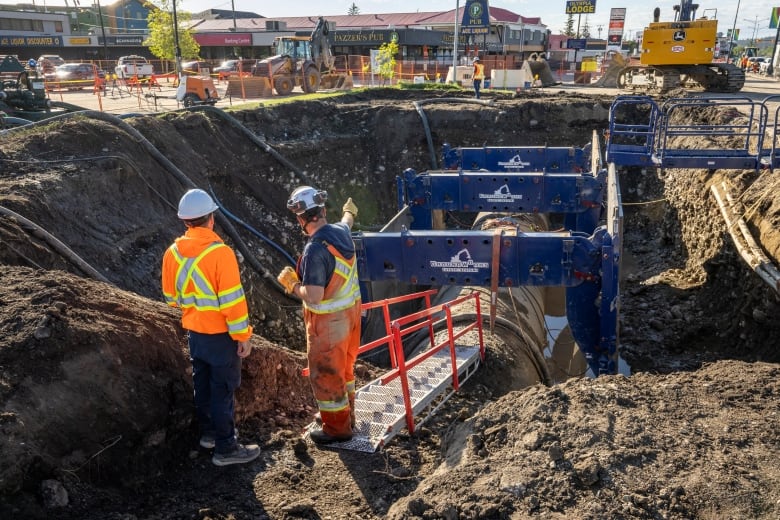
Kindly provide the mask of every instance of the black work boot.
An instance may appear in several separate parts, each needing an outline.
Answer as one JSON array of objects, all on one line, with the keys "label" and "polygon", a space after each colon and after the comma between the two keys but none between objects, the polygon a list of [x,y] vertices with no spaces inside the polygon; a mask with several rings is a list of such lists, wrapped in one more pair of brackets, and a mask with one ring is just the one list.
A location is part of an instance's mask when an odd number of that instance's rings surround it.
[{"label": "black work boot", "polygon": [[352,434],[342,435],[331,435],[325,432],[321,429],[317,429],[310,432],[310,436],[311,440],[317,444],[326,444],[338,442],[343,442],[348,441],[352,439]]}]

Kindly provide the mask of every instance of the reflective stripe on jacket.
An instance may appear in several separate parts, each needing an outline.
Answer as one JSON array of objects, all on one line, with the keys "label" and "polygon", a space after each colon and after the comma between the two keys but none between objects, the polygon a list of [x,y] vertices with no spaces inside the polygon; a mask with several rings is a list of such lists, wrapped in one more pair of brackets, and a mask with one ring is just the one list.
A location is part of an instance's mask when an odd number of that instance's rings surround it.
[{"label": "reflective stripe on jacket", "polygon": [[327,249],[335,257],[336,264],[333,275],[325,289],[323,298],[318,304],[303,303],[305,308],[315,314],[324,314],[337,312],[352,307],[360,298],[360,290],[358,282],[356,255],[349,261],[333,246],[327,243]]},{"label": "reflective stripe on jacket", "polygon": [[232,249],[223,243],[217,234],[206,228],[189,228],[183,237],[179,237],[163,256],[162,286],[166,304],[182,308],[182,325],[185,329],[206,334],[217,334],[227,332],[237,341],[247,341],[253,332],[248,320],[248,308],[235,254]]}]

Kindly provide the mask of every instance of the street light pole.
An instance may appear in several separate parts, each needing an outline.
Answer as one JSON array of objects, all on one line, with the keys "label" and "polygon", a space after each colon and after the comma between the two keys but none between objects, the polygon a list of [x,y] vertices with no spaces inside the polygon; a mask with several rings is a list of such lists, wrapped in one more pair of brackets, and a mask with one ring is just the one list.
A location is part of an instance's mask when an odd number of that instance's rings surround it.
[{"label": "street light pole", "polygon": [[109,58],[108,56],[107,43],[105,31],[104,21],[102,13],[102,9],[99,0],[97,2],[99,17],[104,48],[104,60],[108,60]]}]

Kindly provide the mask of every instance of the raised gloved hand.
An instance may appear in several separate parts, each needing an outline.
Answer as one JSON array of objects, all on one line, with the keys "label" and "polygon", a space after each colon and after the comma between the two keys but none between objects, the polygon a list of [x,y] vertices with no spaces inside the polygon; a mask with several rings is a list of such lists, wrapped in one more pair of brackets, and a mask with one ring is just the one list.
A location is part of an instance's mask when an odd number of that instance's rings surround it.
[{"label": "raised gloved hand", "polygon": [[343,206],[342,209],[343,212],[347,212],[352,213],[353,217],[357,217],[358,213],[358,209],[354,202],[353,202],[351,197],[347,199],[347,200]]},{"label": "raised gloved hand", "polygon": [[300,283],[300,280],[295,270],[291,266],[286,266],[279,274],[277,277],[278,282],[284,287],[286,293],[289,294],[293,292],[295,285]]}]

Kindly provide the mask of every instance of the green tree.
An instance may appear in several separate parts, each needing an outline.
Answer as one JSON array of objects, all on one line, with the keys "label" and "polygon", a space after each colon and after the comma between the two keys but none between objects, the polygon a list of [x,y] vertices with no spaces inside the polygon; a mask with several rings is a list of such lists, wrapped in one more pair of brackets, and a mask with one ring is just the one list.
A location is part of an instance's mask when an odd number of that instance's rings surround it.
[{"label": "green tree", "polygon": [[564,30],[564,35],[568,36],[569,37],[573,37],[575,36],[574,29],[574,19],[573,14],[569,13],[567,19],[566,24]]},{"label": "green tree", "polygon": [[586,14],[584,24],[582,28],[581,33],[582,37],[587,39],[590,38],[590,27],[588,17]]},{"label": "green tree", "polygon": [[390,82],[395,75],[396,57],[399,51],[399,47],[396,41],[382,44],[378,51],[377,61],[379,66],[378,73],[383,80],[383,84],[386,81]]},{"label": "green tree", "polygon": [[[173,26],[173,18],[170,0],[156,0],[154,5],[158,9],[150,8],[148,17],[149,37],[142,43],[149,47],[151,53],[160,59],[175,60],[176,56],[176,49]],[[194,38],[191,31],[182,25],[191,20],[191,13],[177,11],[178,31],[178,41],[182,59],[195,59],[199,58],[200,47]]]},{"label": "green tree", "polygon": [[358,15],[360,14],[360,10],[358,6],[353,2],[351,6],[349,7],[347,15],[352,16]]}]

